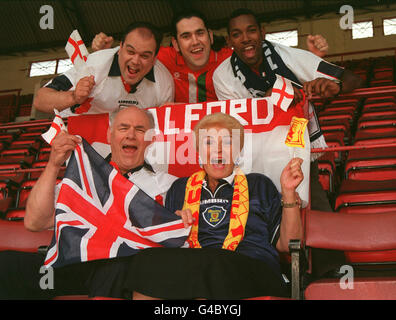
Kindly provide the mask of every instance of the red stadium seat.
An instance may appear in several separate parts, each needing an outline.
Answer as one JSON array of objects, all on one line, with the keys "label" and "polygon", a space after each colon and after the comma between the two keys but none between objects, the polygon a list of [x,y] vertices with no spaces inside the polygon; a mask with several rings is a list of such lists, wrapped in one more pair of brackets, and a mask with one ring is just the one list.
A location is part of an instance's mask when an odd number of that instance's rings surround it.
[{"label": "red stadium seat", "polygon": [[0,220],[0,251],[11,250],[29,252],[37,252],[39,247],[49,245],[53,234],[53,230],[47,230],[40,232],[32,232],[27,230],[24,226],[23,221],[14,221]]},{"label": "red stadium seat", "polygon": [[[341,279],[328,277],[324,278],[314,279],[307,285],[300,281],[299,277],[293,277],[292,282],[292,290],[300,289],[299,296],[309,300],[325,299],[330,300],[336,299],[351,300],[362,299],[366,300],[377,299],[396,299],[396,274],[384,271],[383,266],[389,266],[389,262],[396,264],[396,210],[392,213],[383,213],[379,219],[378,214],[353,215],[316,211],[306,211],[304,249],[309,251],[313,248],[336,250],[357,253],[361,253],[361,260],[358,266],[349,260],[348,267],[352,267],[353,275],[353,289],[341,287]],[[370,277],[364,276],[364,270],[361,269],[360,264],[369,264],[374,261],[378,264],[373,270],[377,271]],[[292,263],[297,264],[297,270],[300,266],[300,255],[303,251],[292,250]],[[314,261],[308,260],[310,267]],[[311,268],[307,268],[306,273],[310,273]]]},{"label": "red stadium seat", "polygon": [[346,179],[363,180],[379,180],[396,179],[396,148],[392,147],[385,147],[387,148],[382,148],[359,150],[351,150],[348,155],[345,165],[345,175]]},{"label": "red stadium seat", "polygon": [[[344,136],[343,132],[323,132],[323,134],[325,138],[326,144],[330,147],[338,147],[343,146],[345,145],[344,140]],[[338,152],[338,151],[334,153],[336,163],[337,162],[341,162],[344,160],[345,156],[343,152]]]},{"label": "red stadium seat", "polygon": [[366,115],[361,117],[358,121],[357,130],[361,130],[379,133],[393,132],[396,128],[396,115],[378,115],[376,116]]},{"label": "red stadium seat", "polygon": [[339,280],[327,279],[319,280],[308,286],[305,291],[305,299],[308,300],[396,300],[396,278],[379,277],[377,278],[359,278],[354,280],[352,289],[342,288]]},{"label": "red stadium seat", "polygon": [[350,142],[352,137],[351,132],[351,126],[348,120],[349,119],[330,119],[328,120],[321,120],[320,123],[321,128],[323,132],[330,133],[342,133],[344,142],[349,143]]},{"label": "red stadium seat", "polygon": [[338,184],[338,177],[336,172],[336,168],[335,159],[334,153],[330,152],[325,152],[318,160],[319,177],[319,181],[321,184],[324,190],[330,192],[334,192],[337,184]]},{"label": "red stadium seat", "polygon": [[381,144],[396,143],[396,128],[391,128],[389,131],[376,133],[377,132],[369,132],[365,130],[361,130],[357,131],[354,140],[354,145],[368,145]]},{"label": "red stadium seat", "polygon": [[385,204],[394,205],[396,210],[396,180],[375,181],[357,180],[343,180],[341,183],[340,189],[336,198],[335,205],[335,210],[342,212],[343,208],[347,207],[363,205],[372,205],[372,209],[375,210],[375,204]]}]

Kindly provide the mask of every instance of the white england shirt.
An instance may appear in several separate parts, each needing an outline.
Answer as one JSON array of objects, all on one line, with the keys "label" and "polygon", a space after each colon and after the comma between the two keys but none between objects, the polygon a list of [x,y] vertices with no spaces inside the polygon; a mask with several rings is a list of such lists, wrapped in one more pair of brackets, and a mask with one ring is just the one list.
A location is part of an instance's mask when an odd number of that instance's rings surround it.
[{"label": "white england shirt", "polygon": [[[302,83],[321,77],[327,78],[333,80],[337,78],[327,70],[326,65],[334,66],[333,64],[329,63],[308,51],[290,47],[271,42],[274,48],[288,68],[294,73],[298,80]],[[252,95],[243,84],[239,78],[234,76],[234,73],[230,62],[231,57],[223,61],[216,69],[213,75],[213,81],[216,94],[219,100],[224,100],[246,98],[252,98]]]},{"label": "white england shirt", "polygon": [[174,101],[174,85],[172,76],[164,65],[157,60],[149,73],[135,86],[128,86],[123,83],[118,62],[118,53],[119,47],[109,49],[101,50],[89,55],[86,63],[86,67],[82,75],[74,67],[63,74],[55,78],[45,86],[60,91],[64,91],[73,90],[80,79],[85,76],[93,75],[96,83],[88,99],[81,105],[77,105],[64,110],[61,113],[62,118],[83,113],[88,114],[109,113],[121,107],[125,107],[133,105],[143,108],[156,107],[168,102]]}]

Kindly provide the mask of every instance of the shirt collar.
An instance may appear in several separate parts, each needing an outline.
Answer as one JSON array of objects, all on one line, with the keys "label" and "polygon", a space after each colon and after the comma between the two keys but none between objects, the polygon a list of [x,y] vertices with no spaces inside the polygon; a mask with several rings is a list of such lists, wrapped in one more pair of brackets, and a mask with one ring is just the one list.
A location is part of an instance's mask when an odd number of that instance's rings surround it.
[{"label": "shirt collar", "polygon": [[235,168],[232,173],[232,174],[227,177],[226,177],[221,180],[225,180],[228,184],[233,185],[234,179],[236,173],[235,172]]},{"label": "shirt collar", "polygon": [[[220,179],[218,186],[225,184],[223,183],[227,183],[232,186],[233,186],[235,175],[236,174],[235,167],[232,173],[232,174],[227,177]],[[206,186],[207,186],[207,182],[206,177],[203,182],[203,185]]]},{"label": "shirt collar", "polygon": [[[118,60],[119,55],[117,51],[114,55],[113,59],[108,75],[110,77],[122,77]],[[125,88],[127,92],[132,93],[136,92],[137,86],[141,83],[143,79],[141,80],[137,83],[133,85],[132,86],[125,83],[123,79],[122,80]],[[152,69],[143,77],[152,82],[155,82],[154,69],[154,67],[150,68]]]},{"label": "shirt collar", "polygon": [[[153,173],[155,173],[154,169],[153,168],[148,162],[144,161],[145,162],[141,165],[137,167],[131,169],[123,175],[123,176],[128,178],[130,175],[144,168],[149,171]],[[113,162],[111,160],[111,152],[105,159],[106,161],[118,170],[118,166]]]}]

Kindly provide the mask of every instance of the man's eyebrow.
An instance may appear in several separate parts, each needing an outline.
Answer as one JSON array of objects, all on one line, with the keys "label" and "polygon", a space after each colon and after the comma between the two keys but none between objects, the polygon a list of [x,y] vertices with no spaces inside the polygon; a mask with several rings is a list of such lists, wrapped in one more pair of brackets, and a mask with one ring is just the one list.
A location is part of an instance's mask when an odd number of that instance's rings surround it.
[{"label": "man's eyebrow", "polygon": [[[142,52],[137,52],[140,54],[149,54],[153,55],[154,52],[149,50]],[[126,44],[126,47],[129,49],[133,49],[131,50],[137,51],[131,44]]]},{"label": "man's eyebrow", "polygon": [[193,34],[191,33],[203,32],[207,29],[204,28],[201,28],[197,29],[193,31],[187,31],[180,34],[179,36],[188,35]]},{"label": "man's eyebrow", "polygon": [[[247,29],[254,28],[252,27],[257,28],[259,27],[255,24],[250,24],[252,25],[249,25],[245,28]],[[241,31],[241,29],[237,27],[233,27],[235,28],[230,29],[230,33],[234,31]]]}]

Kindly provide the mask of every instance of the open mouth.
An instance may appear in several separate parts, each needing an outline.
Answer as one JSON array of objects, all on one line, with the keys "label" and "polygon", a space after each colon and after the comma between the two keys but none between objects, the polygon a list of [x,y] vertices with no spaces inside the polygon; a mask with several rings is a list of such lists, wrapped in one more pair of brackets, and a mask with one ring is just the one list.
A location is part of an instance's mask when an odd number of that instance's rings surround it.
[{"label": "open mouth", "polygon": [[129,66],[127,66],[128,72],[129,75],[131,76],[135,76],[139,71],[139,69]]},{"label": "open mouth", "polygon": [[204,51],[204,48],[196,48],[190,51],[193,55],[198,55],[196,56],[201,55],[202,55]]},{"label": "open mouth", "polygon": [[223,169],[225,167],[226,161],[225,159],[221,158],[215,158],[210,160],[210,165],[216,169]]},{"label": "open mouth", "polygon": [[252,45],[245,47],[242,51],[245,56],[250,57],[254,56],[255,54],[255,47]]},{"label": "open mouth", "polygon": [[122,148],[123,151],[127,153],[135,153],[137,149],[137,146],[131,145],[123,145]]}]

